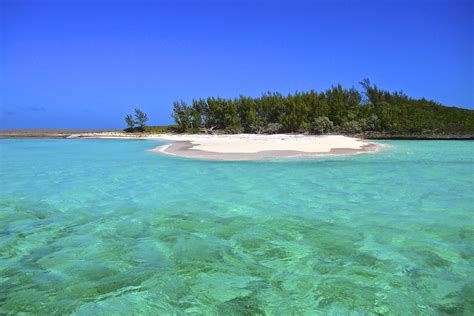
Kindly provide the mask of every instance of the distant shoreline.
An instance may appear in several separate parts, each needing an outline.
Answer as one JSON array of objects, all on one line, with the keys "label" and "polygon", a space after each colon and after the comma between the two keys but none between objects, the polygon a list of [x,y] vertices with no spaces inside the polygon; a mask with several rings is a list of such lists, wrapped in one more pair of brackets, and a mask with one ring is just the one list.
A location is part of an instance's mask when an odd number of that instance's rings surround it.
[{"label": "distant shoreline", "polygon": [[358,136],[364,139],[381,140],[474,140],[474,134],[460,135],[433,134],[431,135],[418,135],[414,134],[410,135],[388,134],[382,134],[376,133],[374,134],[366,134]]},{"label": "distant shoreline", "polygon": [[123,131],[108,129],[109,130],[95,129],[5,129],[1,130],[0,128],[0,138],[67,138],[72,135],[79,134],[100,133],[115,132],[121,132]]},{"label": "distant shoreline", "polygon": [[128,133],[117,131],[81,131],[76,134],[77,130],[72,131],[46,131],[42,130],[35,133],[31,130],[18,133],[11,132],[2,134],[14,138],[23,137],[38,138],[45,137],[74,139],[87,138],[110,139],[140,139],[159,140],[167,143],[150,150],[160,154],[189,158],[212,160],[257,160],[262,159],[327,156],[340,155],[353,155],[361,153],[376,152],[382,149],[383,145],[369,142],[358,138],[341,135],[314,135],[292,134],[221,134],[217,135],[203,134],[160,134]]},{"label": "distant shoreline", "polygon": [[[112,137],[129,138],[148,138],[151,136],[160,136],[164,134],[146,133],[127,133],[121,130],[115,130],[109,129],[105,130],[97,129],[6,129],[4,130],[0,130],[0,138],[51,138],[53,139],[95,137],[100,138],[114,136]],[[474,140],[474,134],[458,135],[454,134],[433,134],[421,135],[413,134],[409,135],[374,133],[363,134],[347,135],[349,137],[356,137],[361,139],[374,140]],[[306,135],[304,134],[292,133],[291,135]],[[221,134],[224,135],[236,135],[234,134]],[[273,134],[260,134],[263,135],[275,135]],[[198,135],[207,135],[205,134],[195,134]],[[183,134],[175,134],[179,136]],[[323,134],[326,135],[333,135],[331,134]]]}]

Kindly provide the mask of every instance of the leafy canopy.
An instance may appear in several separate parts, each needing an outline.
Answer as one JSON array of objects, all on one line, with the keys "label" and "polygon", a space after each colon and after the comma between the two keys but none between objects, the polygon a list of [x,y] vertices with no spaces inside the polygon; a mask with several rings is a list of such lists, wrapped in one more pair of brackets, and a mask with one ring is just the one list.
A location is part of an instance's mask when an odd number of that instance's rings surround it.
[{"label": "leafy canopy", "polygon": [[279,93],[268,92],[256,98],[242,96],[232,99],[211,97],[194,100],[189,106],[185,101],[174,102],[172,116],[180,132],[196,132],[202,130],[221,130],[228,133],[246,132],[250,133],[305,132],[318,134],[334,132],[351,134],[364,133],[378,133],[404,135],[435,134],[474,134],[474,111],[465,109],[444,106],[432,100],[410,98],[401,91],[389,92],[371,84],[367,78],[361,82],[362,92],[354,88],[346,89],[340,85],[334,86],[322,92],[311,91],[307,92],[297,92],[285,96]]}]

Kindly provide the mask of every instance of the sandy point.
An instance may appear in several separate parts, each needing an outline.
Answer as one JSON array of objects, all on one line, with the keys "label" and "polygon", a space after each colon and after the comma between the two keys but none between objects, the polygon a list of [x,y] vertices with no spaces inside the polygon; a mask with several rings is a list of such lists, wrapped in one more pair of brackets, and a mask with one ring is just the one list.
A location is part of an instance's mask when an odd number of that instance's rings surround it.
[{"label": "sandy point", "polygon": [[167,144],[156,147],[152,151],[163,154],[189,158],[217,160],[250,160],[280,158],[307,157],[318,157],[332,155],[352,155],[361,153],[376,152],[381,149],[382,145],[357,138],[340,135],[299,135],[277,134],[270,135],[250,134],[220,135],[186,134],[162,134],[164,135],[149,137],[151,138],[166,141]]}]

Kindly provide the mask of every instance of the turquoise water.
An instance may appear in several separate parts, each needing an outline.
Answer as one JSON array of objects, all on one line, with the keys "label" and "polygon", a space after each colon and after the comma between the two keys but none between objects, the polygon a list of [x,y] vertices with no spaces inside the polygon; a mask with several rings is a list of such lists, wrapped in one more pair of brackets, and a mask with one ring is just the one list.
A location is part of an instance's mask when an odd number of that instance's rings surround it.
[{"label": "turquoise water", "polygon": [[10,139],[0,141],[0,313],[66,314],[89,315],[173,314],[272,315],[300,314],[343,315],[384,314],[397,315],[474,314],[474,141],[387,141],[391,149],[381,153],[298,161],[211,162],[164,156],[147,151],[159,144],[155,141]]}]

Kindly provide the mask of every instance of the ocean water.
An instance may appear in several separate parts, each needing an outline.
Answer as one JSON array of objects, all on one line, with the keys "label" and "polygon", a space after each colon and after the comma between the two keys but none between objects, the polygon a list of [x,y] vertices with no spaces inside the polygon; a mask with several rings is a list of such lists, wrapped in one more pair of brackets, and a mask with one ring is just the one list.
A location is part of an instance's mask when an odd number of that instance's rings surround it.
[{"label": "ocean water", "polygon": [[146,140],[91,140],[1,139],[0,144],[0,314],[28,313],[42,315],[68,314],[83,315],[185,314],[244,315],[403,315],[474,315],[474,141],[385,141],[391,147],[382,153],[306,160],[234,162],[203,161],[164,156],[148,151],[160,143]]}]

